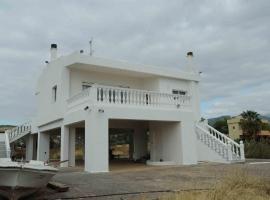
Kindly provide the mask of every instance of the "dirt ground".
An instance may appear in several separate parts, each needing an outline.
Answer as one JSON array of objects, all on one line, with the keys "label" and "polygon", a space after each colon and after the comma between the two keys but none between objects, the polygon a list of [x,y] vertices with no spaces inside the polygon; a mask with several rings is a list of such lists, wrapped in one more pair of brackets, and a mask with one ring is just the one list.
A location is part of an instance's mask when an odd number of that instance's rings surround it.
[{"label": "dirt ground", "polygon": [[91,174],[84,172],[79,168],[71,168],[61,169],[59,173],[52,180],[62,183],[67,184],[70,188],[68,192],[60,193],[47,188],[39,191],[32,197],[27,199],[98,199],[102,200],[115,199],[157,199],[162,196],[181,190],[191,190],[195,189],[199,190],[210,189],[220,180],[236,171],[244,171],[248,174],[270,180],[270,160],[248,160],[246,163],[226,164],[202,163],[197,165],[189,166],[154,167],[147,166],[140,164],[134,164],[134,165],[127,163],[124,164],[116,163],[111,167],[112,172],[106,173]]}]

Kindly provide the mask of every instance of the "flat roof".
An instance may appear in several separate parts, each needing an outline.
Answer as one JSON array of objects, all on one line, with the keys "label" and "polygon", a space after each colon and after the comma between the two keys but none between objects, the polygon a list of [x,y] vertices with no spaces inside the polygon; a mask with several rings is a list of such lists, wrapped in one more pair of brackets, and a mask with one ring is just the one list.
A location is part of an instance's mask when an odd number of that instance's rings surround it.
[{"label": "flat roof", "polygon": [[125,61],[108,59],[104,58],[94,57],[89,55],[78,53],[74,53],[69,55],[60,57],[56,60],[51,62],[55,63],[60,62],[65,66],[73,69],[78,68],[86,70],[90,70],[106,72],[110,72],[119,74],[123,74],[137,76],[147,76],[151,77],[157,76],[162,77],[166,77],[178,79],[198,81],[201,79],[199,73],[189,72],[171,68],[159,67],[149,65],[139,64],[135,64],[129,63]]}]

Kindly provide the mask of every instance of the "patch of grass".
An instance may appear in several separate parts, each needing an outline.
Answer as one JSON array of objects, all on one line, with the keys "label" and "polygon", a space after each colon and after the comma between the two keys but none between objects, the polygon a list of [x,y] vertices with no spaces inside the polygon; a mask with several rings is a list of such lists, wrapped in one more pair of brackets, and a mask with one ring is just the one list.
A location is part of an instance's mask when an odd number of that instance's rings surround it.
[{"label": "patch of grass", "polygon": [[50,149],[50,157],[49,155],[50,159],[51,160],[60,160],[60,149],[56,148],[52,149]]},{"label": "patch of grass", "polygon": [[84,158],[83,149],[81,148],[76,148],[75,153],[75,155],[76,159],[81,160],[85,159]]},{"label": "patch of grass", "polygon": [[235,172],[227,176],[214,187],[213,190],[203,191],[190,191],[186,192],[184,191],[165,197],[159,199],[166,200],[270,200],[270,181],[268,181],[251,176],[244,172]]},{"label": "patch of grass", "polygon": [[269,141],[265,140],[258,141],[258,142],[254,140],[250,140],[252,141],[245,142],[245,154],[246,158],[255,158],[270,159],[270,145]]}]

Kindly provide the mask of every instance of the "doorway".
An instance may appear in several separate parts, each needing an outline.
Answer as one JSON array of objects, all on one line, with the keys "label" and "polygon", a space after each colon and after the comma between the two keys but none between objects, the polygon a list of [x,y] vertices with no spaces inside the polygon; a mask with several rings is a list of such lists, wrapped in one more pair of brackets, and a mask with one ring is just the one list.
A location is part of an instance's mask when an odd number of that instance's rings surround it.
[{"label": "doorway", "polygon": [[109,155],[110,161],[131,160],[133,160],[134,144],[133,137],[134,131],[133,129],[121,128],[110,128],[109,131]]}]

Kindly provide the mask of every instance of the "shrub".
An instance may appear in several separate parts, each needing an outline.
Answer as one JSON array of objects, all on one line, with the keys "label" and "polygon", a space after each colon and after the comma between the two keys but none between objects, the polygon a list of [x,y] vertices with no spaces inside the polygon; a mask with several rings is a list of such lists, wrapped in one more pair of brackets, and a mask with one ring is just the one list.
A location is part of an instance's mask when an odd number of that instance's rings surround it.
[{"label": "shrub", "polygon": [[160,199],[164,200],[221,200],[270,200],[270,186],[269,181],[263,179],[248,175],[245,171],[235,171],[224,177],[223,181],[218,182],[212,190],[195,192],[197,191],[180,192]]},{"label": "shrub", "polygon": [[270,144],[268,140],[263,139],[259,141],[257,141],[253,140],[245,142],[245,154],[246,158],[257,158],[266,159],[270,159]]}]

